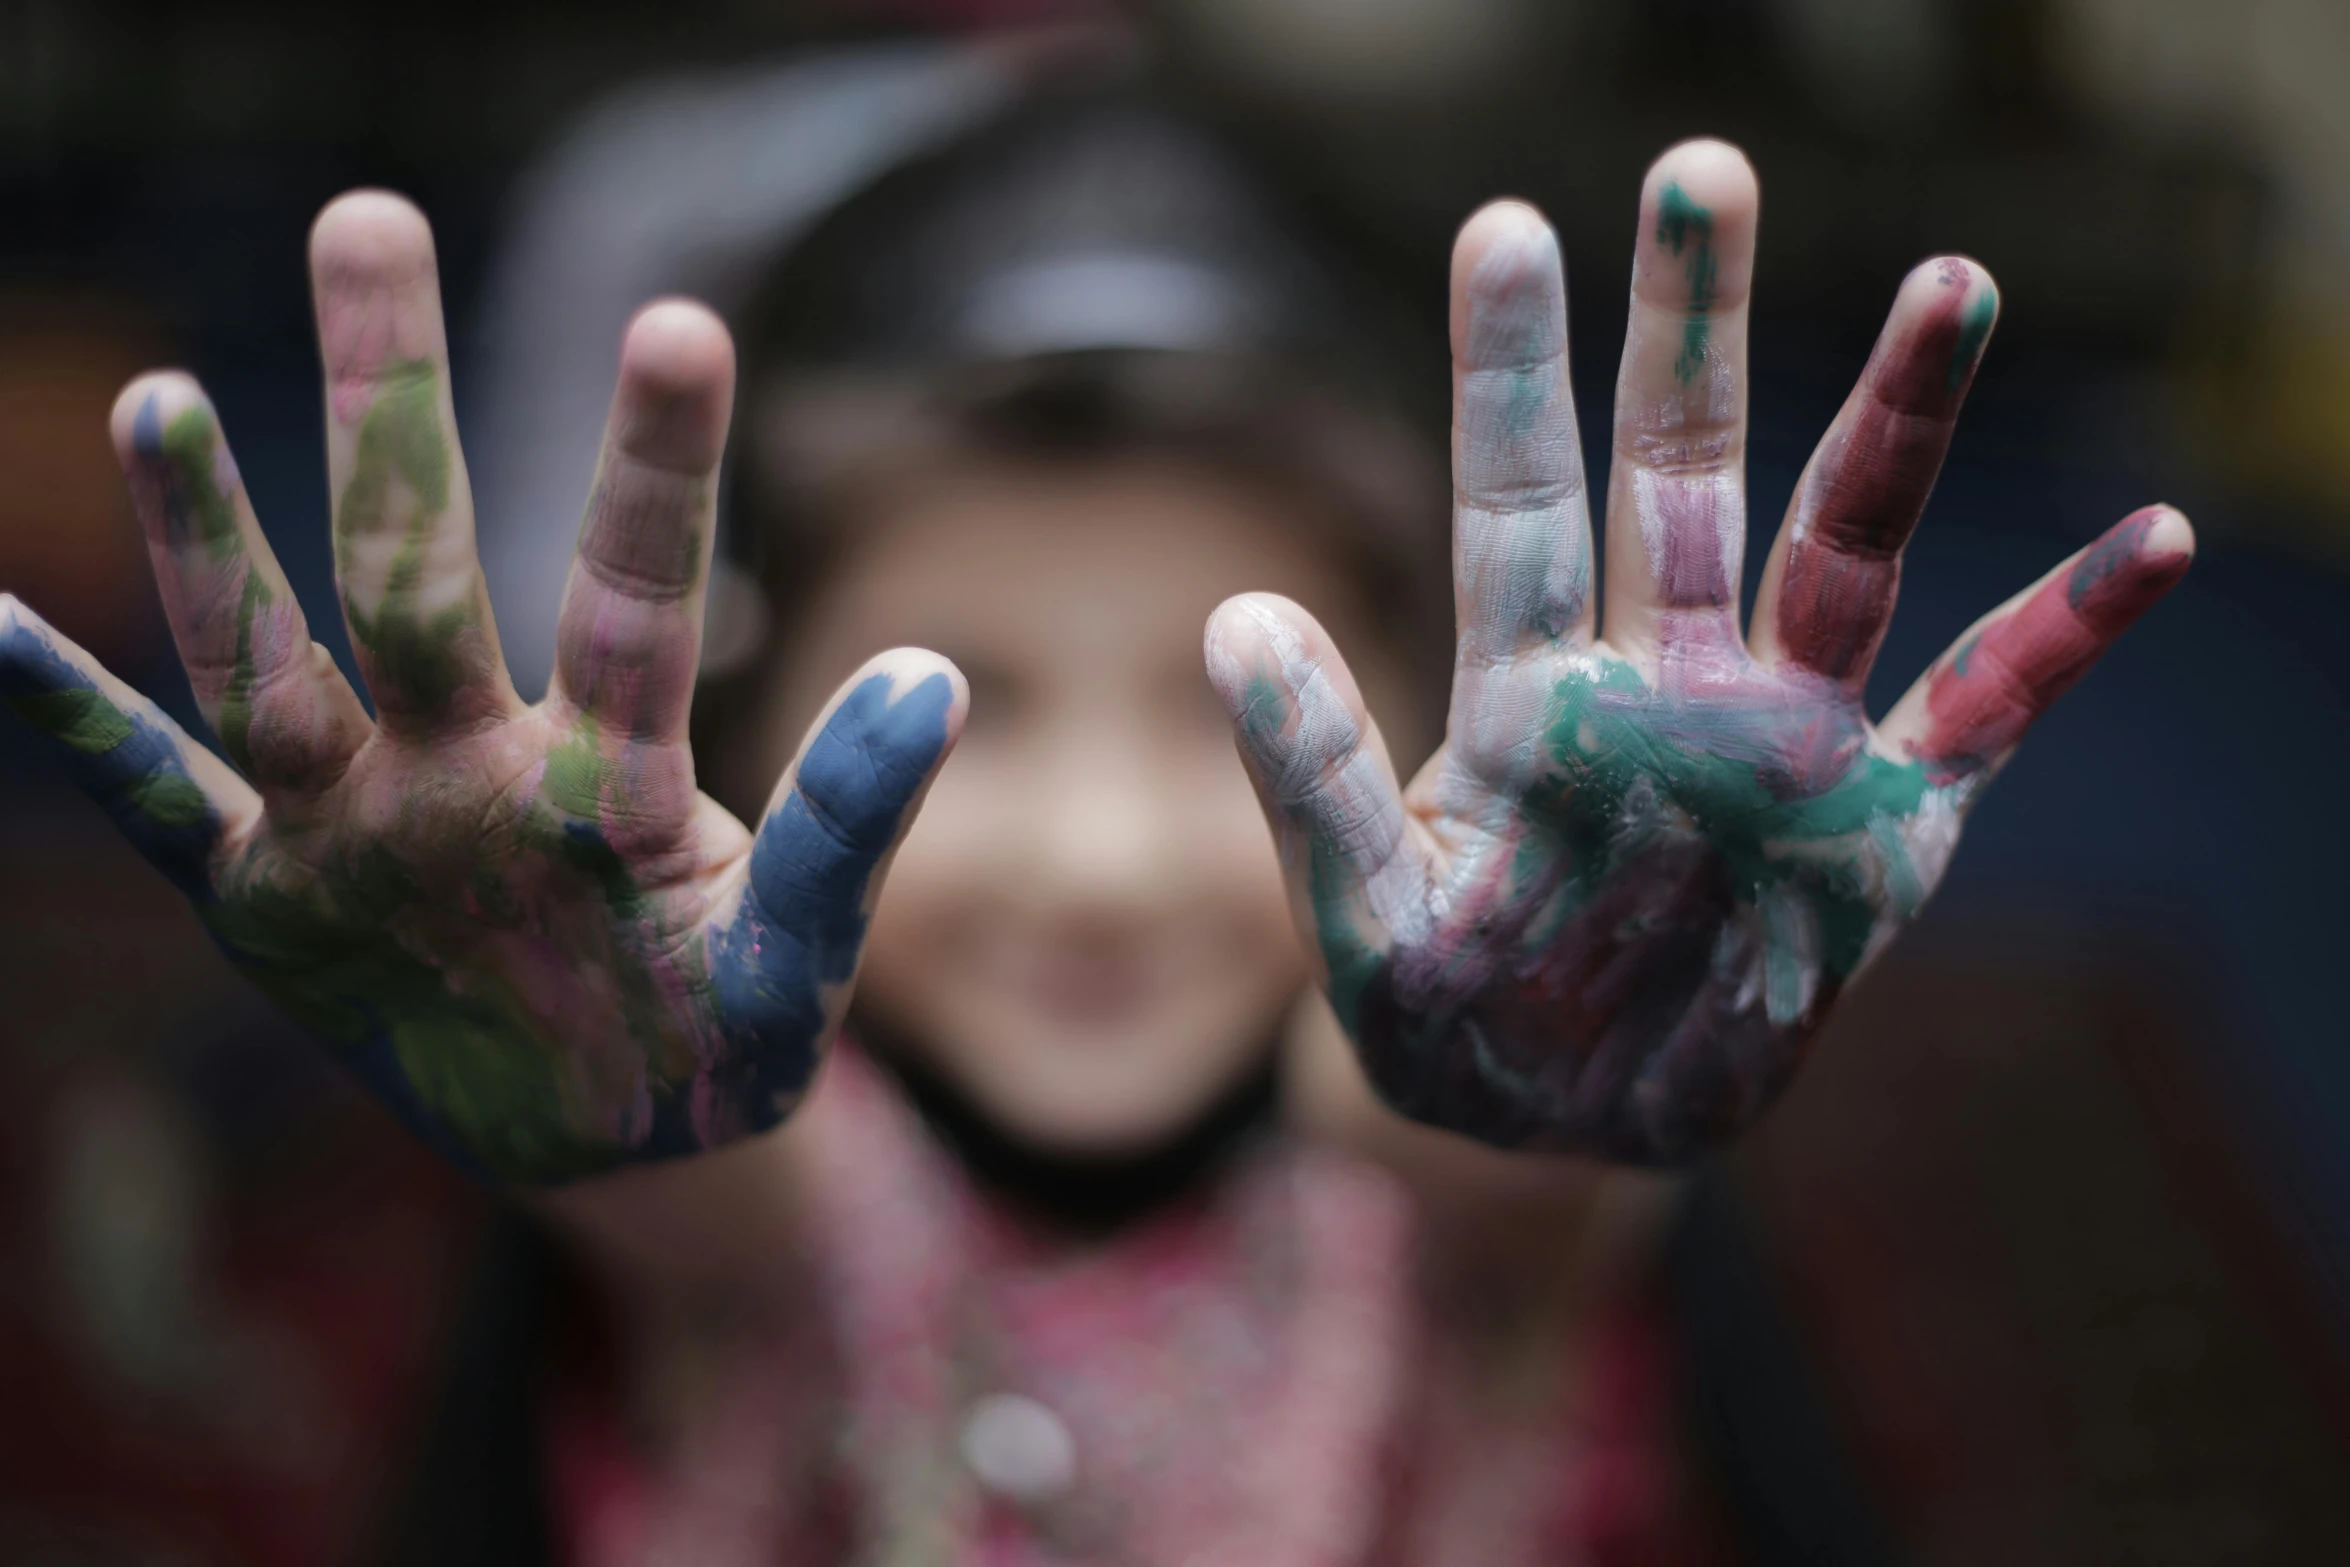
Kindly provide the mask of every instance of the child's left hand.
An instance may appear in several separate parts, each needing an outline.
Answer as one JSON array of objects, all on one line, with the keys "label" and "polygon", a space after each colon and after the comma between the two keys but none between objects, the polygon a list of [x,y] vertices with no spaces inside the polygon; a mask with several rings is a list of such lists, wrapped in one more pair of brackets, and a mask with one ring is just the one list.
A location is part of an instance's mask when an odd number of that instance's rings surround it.
[{"label": "child's left hand", "polygon": [[1862,708],[1862,688],[1893,607],[1903,545],[1920,516],[1998,306],[1988,274],[1963,258],[1930,259],[1907,278],[1862,380],[1807,467],[1765,572],[1750,637],[1741,639],[1736,607],[1744,535],[1745,333],[1759,191],[1742,155],[1720,142],[1691,142],[1667,152],[1646,179],[1609,484],[1606,631],[1595,627],[1591,536],[1566,364],[1563,289],[1555,236],[1526,206],[1489,205],[1465,226],[1453,259],[1457,661],[1447,740],[1404,792],[1352,680],[1324,631],[1294,603],[1260,594],[1229,601],[1208,626],[1208,668],[1234,718],[1338,1012],[1382,1097],[1410,1116],[1499,1144],[1670,1162],[1726,1140],[1756,1117],[1787,1082],[1843,986],[1915,915],[1944,872],[1966,812],[2026,729],[2188,566],[2194,541],[2183,516],[2161,507],[2139,511],[1968,631],[1876,726]]}]

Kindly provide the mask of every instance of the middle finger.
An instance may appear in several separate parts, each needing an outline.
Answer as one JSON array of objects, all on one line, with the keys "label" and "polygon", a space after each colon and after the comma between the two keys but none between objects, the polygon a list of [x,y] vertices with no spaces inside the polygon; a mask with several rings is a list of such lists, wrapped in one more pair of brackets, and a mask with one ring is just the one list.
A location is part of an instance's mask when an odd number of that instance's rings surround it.
[{"label": "middle finger", "polygon": [[1605,637],[1611,645],[1644,661],[1737,645],[1736,604],[1745,530],[1746,333],[1759,189],[1744,155],[1725,142],[1699,139],[1671,148],[1652,166],[1644,183],[1627,337],[1616,393],[1613,466],[1607,506]]},{"label": "middle finger", "polygon": [[387,733],[424,734],[493,719],[519,709],[501,654],[475,547],[471,501],[450,400],[446,343],[431,232],[420,211],[389,192],[361,191],[339,198],[323,211],[312,231],[310,259],[326,391],[337,578],[356,656]]}]

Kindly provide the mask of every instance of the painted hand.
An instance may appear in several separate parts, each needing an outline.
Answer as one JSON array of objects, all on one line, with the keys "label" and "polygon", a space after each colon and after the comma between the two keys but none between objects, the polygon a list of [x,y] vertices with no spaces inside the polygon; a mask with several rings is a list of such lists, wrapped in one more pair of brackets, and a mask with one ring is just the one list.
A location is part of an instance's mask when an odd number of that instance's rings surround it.
[{"label": "painted hand", "polygon": [[881,654],[843,688],[806,743],[756,836],[696,789],[686,734],[734,365],[725,329],[697,305],[656,303],[630,325],[598,473],[561,615],[557,671],[547,700],[526,707],[510,684],[485,596],[452,416],[432,238],[420,214],[398,198],[363,192],[331,204],[313,230],[311,264],[325,370],[337,572],[343,610],[376,711],[373,722],[307,627],[250,509],[210,405],[183,375],[136,380],[117,404],[113,427],[180,653],[231,769],[15,600],[0,596],[0,696],[61,743],[75,775],[147,857],[185,892],[229,959],[319,1034],[418,1132],[462,1166],[507,1182],[547,1182],[719,1144],[774,1125],[802,1091],[844,1007],[884,864],[960,725],[967,697],[959,674],[933,654]]},{"label": "painted hand", "polygon": [[1759,192],[1744,158],[1726,144],[1697,141],[1669,151],[1647,176],[1615,415],[1604,636],[1595,628],[1591,536],[1567,371],[1561,263],[1550,229],[1522,204],[1490,205],[1464,227],[1454,257],[1456,667],[1446,743],[1400,793],[1386,751],[1334,646],[1301,608],[1263,594],[1229,601],[1209,624],[1206,655],[1280,844],[1302,924],[1324,959],[1332,999],[1376,1088],[1402,1113],[1497,1144],[1668,1163],[1724,1141],[1759,1115],[1789,1079],[1841,988],[1914,916],[1945,870],[1967,809],[2031,724],[2189,565],[2193,535],[2176,511],[2142,510],[1973,627],[1876,726],[1862,709],[1862,687],[1893,608],[1902,548],[1921,514],[1998,306],[1990,278],[1968,260],[1932,259],[1908,276],[1859,385],[1809,463],[1768,563],[1749,637],[1740,638],[1736,600],[1744,535],[1745,330]]}]

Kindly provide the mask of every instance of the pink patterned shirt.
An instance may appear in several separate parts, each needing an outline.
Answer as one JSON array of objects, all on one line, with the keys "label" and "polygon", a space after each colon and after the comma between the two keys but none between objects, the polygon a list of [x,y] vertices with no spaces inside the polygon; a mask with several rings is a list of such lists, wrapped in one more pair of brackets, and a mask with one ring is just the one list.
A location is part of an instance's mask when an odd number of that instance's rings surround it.
[{"label": "pink patterned shirt", "polygon": [[806,1241],[810,1313],[731,1368],[725,1393],[679,1448],[656,1461],[630,1449],[606,1375],[586,1365],[550,1401],[545,1426],[559,1546],[580,1567],[864,1562],[909,1567],[1034,1567],[1072,1563],[1309,1567],[1531,1563],[1655,1567],[1719,1559],[1680,1495],[1667,1343],[1655,1314],[1628,1300],[1599,1312],[1577,1357],[1579,1390],[1533,1388],[1508,1419],[1468,1415],[1453,1368],[1460,1357],[1417,1304],[1411,1211],[1392,1180],[1369,1164],[1275,1139],[1235,1159],[1219,1177],[1103,1241],[1080,1242],[1030,1224],[979,1192],[879,1071],[845,1049],[803,1115],[826,1176]]}]

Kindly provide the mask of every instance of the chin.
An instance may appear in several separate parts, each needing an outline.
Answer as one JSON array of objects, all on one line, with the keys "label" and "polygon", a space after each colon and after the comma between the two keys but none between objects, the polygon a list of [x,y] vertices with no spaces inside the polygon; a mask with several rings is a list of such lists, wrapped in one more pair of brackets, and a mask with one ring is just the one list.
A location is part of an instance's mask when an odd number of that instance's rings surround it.
[{"label": "chin", "polygon": [[1186,1132],[1263,1057],[1255,1045],[1202,1046],[1202,1030],[1184,1026],[1073,1030],[1044,1019],[1029,1019],[990,1040],[973,1040],[966,1051],[945,1052],[938,1064],[953,1073],[980,1108],[1003,1129],[1038,1151],[1071,1158],[1120,1158],[1146,1154]]}]

